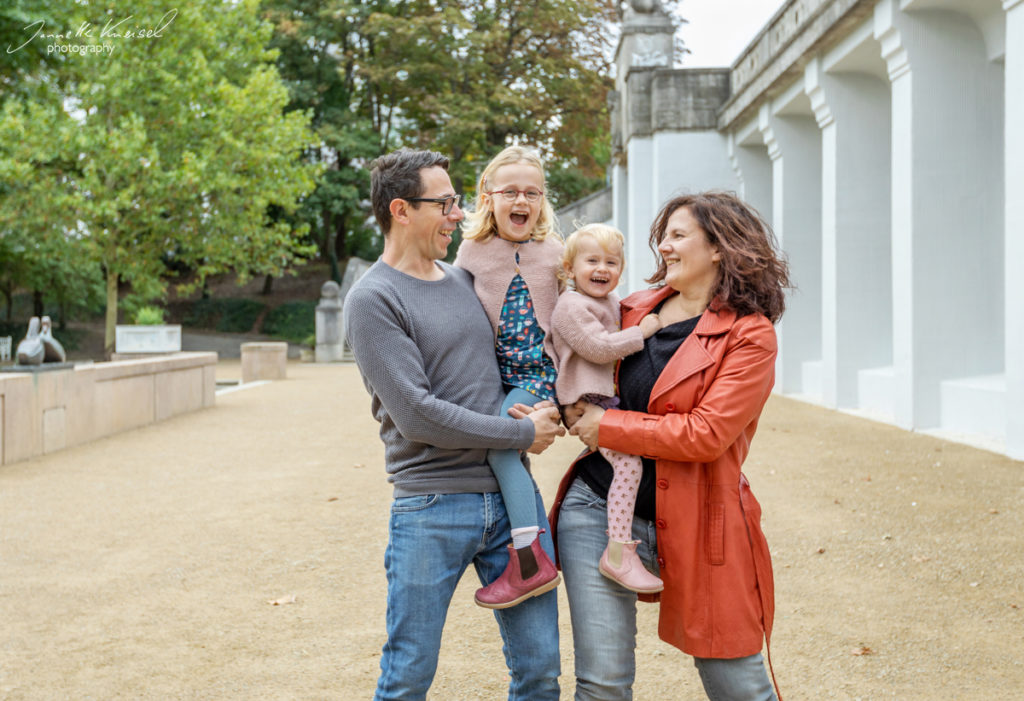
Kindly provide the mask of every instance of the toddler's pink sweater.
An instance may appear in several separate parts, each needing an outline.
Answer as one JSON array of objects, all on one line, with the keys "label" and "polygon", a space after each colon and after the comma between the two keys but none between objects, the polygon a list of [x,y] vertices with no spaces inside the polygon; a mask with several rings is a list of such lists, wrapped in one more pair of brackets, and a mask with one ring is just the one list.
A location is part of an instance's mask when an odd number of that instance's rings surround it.
[{"label": "toddler's pink sweater", "polygon": [[614,371],[617,360],[642,349],[644,345],[643,335],[638,325],[620,331],[621,316],[618,296],[612,293],[603,299],[593,298],[574,291],[567,291],[560,296],[552,316],[552,330],[551,337],[554,347],[557,373],[556,388],[559,405],[571,404],[587,394],[594,394],[608,397],[615,396]]}]

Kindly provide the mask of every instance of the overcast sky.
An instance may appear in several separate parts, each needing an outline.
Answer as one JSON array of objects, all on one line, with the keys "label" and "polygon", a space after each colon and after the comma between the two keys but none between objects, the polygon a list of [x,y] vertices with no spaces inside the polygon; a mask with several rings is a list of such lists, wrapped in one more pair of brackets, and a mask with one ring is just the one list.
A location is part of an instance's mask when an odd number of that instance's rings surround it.
[{"label": "overcast sky", "polygon": [[692,53],[686,55],[680,64],[684,67],[730,67],[740,53],[751,41],[780,7],[784,4],[786,0],[682,0],[678,14],[690,22],[680,29],[679,35]]}]

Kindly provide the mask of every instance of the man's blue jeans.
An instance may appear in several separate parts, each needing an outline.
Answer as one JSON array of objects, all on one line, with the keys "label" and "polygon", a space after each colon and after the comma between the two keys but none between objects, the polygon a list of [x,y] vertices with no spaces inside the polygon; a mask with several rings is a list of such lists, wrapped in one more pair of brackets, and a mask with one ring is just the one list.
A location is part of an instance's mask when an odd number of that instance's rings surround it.
[{"label": "man's blue jeans", "polygon": [[[468,566],[473,563],[483,586],[489,584],[503,572],[508,562],[509,522],[500,493],[439,494],[396,498],[392,504],[389,541],[385,556],[388,590],[386,627],[388,638],[382,651],[381,668],[375,699],[412,701],[425,698],[435,674],[444,623],[455,588]],[[560,667],[556,591],[552,591],[512,607],[494,611],[504,644],[503,650],[510,673],[509,700],[558,700]],[[541,535],[542,546],[553,558],[553,546],[548,532]],[[540,495],[536,494],[538,515],[544,513]],[[548,527],[545,518],[540,527]]]},{"label": "man's blue jeans", "polygon": [[[574,642],[577,701],[605,700],[626,701],[631,699],[635,674],[636,620],[637,595],[604,577],[598,570],[598,561],[608,541],[606,503],[582,479],[576,479],[565,495],[557,524],[560,560],[570,609]],[[777,699],[763,663],[762,654],[732,659],[712,659],[694,658],[708,698],[717,701],[767,701]],[[636,551],[647,567],[657,574],[656,529],[652,522],[635,517],[631,536],[640,542]]]}]

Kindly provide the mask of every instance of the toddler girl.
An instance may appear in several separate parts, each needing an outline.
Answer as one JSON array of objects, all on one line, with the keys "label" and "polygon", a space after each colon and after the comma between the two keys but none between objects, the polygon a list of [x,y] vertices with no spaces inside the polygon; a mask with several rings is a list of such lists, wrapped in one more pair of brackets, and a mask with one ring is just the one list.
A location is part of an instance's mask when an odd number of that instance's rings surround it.
[{"label": "toddler girl", "polygon": [[[624,237],[616,228],[592,223],[577,230],[566,241],[562,263],[564,276],[574,287],[560,297],[552,316],[552,337],[558,361],[557,398],[570,425],[579,418],[580,410],[573,406],[580,399],[609,409],[617,404],[615,385],[615,363],[623,357],[642,350],[644,341],[660,329],[661,324],[655,313],[642,318],[638,326],[620,330],[621,317],[618,297],[615,293],[624,265]],[[645,569],[636,553],[637,541],[631,538],[634,507],[642,471],[641,457],[600,448],[600,452],[612,467],[614,476],[607,496],[608,544],[598,563],[601,573],[629,590],[642,593],[653,593],[663,590],[662,580]]]},{"label": "toddler girl", "polygon": [[[555,368],[549,332],[551,316],[560,290],[558,274],[563,247],[552,208],[545,196],[544,163],[535,152],[515,145],[503,150],[487,165],[479,179],[477,208],[468,216],[455,264],[473,274],[475,289],[495,331],[496,349],[502,380],[509,392],[501,411],[503,416],[514,403],[532,406],[542,400],[555,400]],[[475,602],[488,609],[506,608],[555,588],[561,580],[550,557],[543,550],[538,539],[540,521],[533,479],[524,467],[518,450],[491,450],[487,458],[497,479],[509,517],[512,537],[509,565],[497,580],[476,592]]]}]

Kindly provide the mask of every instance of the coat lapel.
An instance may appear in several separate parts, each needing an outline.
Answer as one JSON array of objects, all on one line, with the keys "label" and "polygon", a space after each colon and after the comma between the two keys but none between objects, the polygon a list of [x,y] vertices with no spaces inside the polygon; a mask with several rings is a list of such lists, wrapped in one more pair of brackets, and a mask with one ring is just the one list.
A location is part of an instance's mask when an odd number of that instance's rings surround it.
[{"label": "coat lapel", "polygon": [[662,395],[680,385],[689,378],[715,364],[715,360],[708,350],[708,339],[728,332],[735,319],[735,312],[727,309],[715,313],[709,309],[704,312],[690,336],[681,344],[657,380],[652,390],[649,403],[649,411],[653,411],[657,399]]}]

